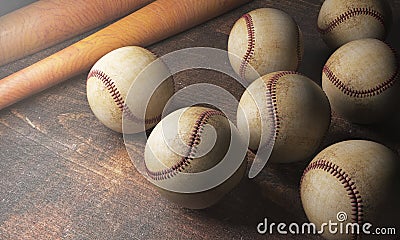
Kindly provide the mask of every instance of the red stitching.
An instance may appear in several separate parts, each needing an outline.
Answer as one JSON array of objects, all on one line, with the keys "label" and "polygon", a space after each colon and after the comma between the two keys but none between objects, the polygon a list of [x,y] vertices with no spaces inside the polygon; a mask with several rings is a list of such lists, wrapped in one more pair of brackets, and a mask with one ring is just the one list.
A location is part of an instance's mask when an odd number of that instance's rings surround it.
[{"label": "red stitching", "polygon": [[297,26],[297,49],[296,47],[297,55],[297,63],[296,70],[297,72],[299,68],[302,61],[301,44],[300,32],[300,28]]},{"label": "red stitching", "polygon": [[246,71],[251,59],[254,55],[255,51],[255,32],[253,20],[250,14],[246,14],[241,17],[245,19],[248,35],[248,47],[246,52],[242,60],[239,70],[239,74],[242,79],[245,79]]},{"label": "red stitching", "polygon": [[[338,179],[341,184],[343,185],[349,196],[352,209],[351,218],[352,223],[357,223],[361,225],[363,224],[363,209],[362,198],[357,188],[355,183],[347,173],[337,165],[331,162],[321,159],[312,163],[305,169],[303,174],[301,178],[300,184],[302,184],[304,178],[307,173],[312,170],[319,169],[329,173]],[[351,237],[354,239],[358,236],[355,234]]]},{"label": "red stitching", "polygon": [[[275,120],[273,128],[275,132],[275,141],[279,133],[281,124],[279,116],[277,103],[276,88],[276,84],[279,79],[285,75],[298,74],[300,74],[294,71],[283,71],[274,75],[269,79],[268,79],[266,87],[267,89],[266,93],[267,95],[267,105],[268,113],[272,116],[273,116]],[[268,142],[272,140],[272,138],[273,134],[272,133],[267,141]]]},{"label": "red stitching", "polygon": [[199,117],[194,126],[191,134],[190,141],[188,144],[189,148],[187,152],[186,156],[182,157],[181,160],[171,167],[170,168],[155,172],[148,169],[146,164],[146,169],[147,173],[152,179],[157,180],[164,180],[170,178],[183,171],[191,162],[194,159],[197,147],[200,142],[201,134],[203,130],[204,126],[212,116],[221,116],[226,117],[222,112],[215,110],[207,110],[202,113]]},{"label": "red stitching", "polygon": [[320,28],[318,25],[318,31],[322,34],[326,34],[330,32],[337,27],[342,23],[348,20],[352,17],[363,15],[370,16],[374,18],[380,22],[384,27],[385,25],[385,20],[383,15],[377,11],[372,9],[370,7],[366,8],[355,8],[347,11],[338,16],[338,17],[331,22],[330,22],[326,28]]},{"label": "red stitching", "polygon": [[370,97],[378,95],[382,93],[393,86],[396,82],[398,77],[399,69],[398,67],[395,72],[389,79],[382,83],[370,89],[358,90],[353,89],[345,85],[333,72],[328,66],[324,66],[323,68],[323,72],[330,82],[339,89],[346,95],[353,97],[359,98]]},{"label": "red stitching", "polygon": [[[239,70],[239,74],[242,79],[245,79],[247,68],[250,63],[252,57],[254,56],[255,52],[255,40],[256,42],[255,33],[255,29],[253,20],[250,14],[246,14],[241,17],[245,19],[248,36],[248,47],[244,56],[241,63]],[[297,57],[297,61],[296,72],[300,65],[302,60],[300,30],[298,26],[297,28],[297,34],[296,32],[297,42],[296,51]]]},{"label": "red stitching", "polygon": [[[142,123],[143,121],[144,120],[140,119],[133,114],[125,103],[120,93],[111,77],[110,77],[102,71],[100,70],[94,69],[89,72],[87,80],[88,78],[95,77],[99,79],[100,79],[107,88],[119,109],[123,112],[124,116],[128,118],[130,120],[138,123]],[[145,119],[145,124],[153,124],[159,122],[161,119],[161,115],[148,119]]]}]

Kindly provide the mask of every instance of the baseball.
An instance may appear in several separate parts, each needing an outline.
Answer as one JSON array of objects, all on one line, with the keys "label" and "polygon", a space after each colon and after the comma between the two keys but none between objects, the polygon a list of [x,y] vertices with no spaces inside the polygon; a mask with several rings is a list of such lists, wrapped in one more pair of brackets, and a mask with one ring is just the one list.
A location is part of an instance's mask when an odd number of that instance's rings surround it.
[{"label": "baseball", "polygon": [[304,160],[309,157],[316,151],[329,127],[331,117],[330,106],[327,98],[321,88],[310,79],[296,72],[288,71],[281,71],[268,74],[258,79],[251,84],[242,96],[239,105],[237,120],[238,128],[241,133],[250,132],[250,137],[249,148],[253,150],[259,149],[265,146],[270,145],[270,141],[275,141],[269,161],[283,163],[298,161]]},{"label": "baseball", "polygon": [[367,124],[379,122],[393,113],[397,104],[398,104],[400,92],[398,80],[399,70],[399,63],[395,53],[388,45],[381,41],[376,39],[362,39],[353,41],[344,45],[333,53],[323,68],[322,81],[322,86],[328,97],[333,110],[345,118],[354,123]]},{"label": "baseball", "polygon": [[[95,115],[104,125],[113,130],[122,133],[122,121],[123,115],[132,127],[123,129],[125,133],[133,133],[138,132],[138,129],[144,130],[153,127],[160,121],[162,111],[167,101],[174,94],[174,84],[172,78],[167,79],[158,87],[152,96],[146,108],[144,99],[135,99],[136,103],[127,105],[125,100],[131,85],[146,66],[158,59],[153,53],[143,48],[135,46],[129,46],[114,50],[105,55],[96,62],[88,74],[87,83],[87,96],[90,107]],[[160,75],[168,71],[165,65],[158,63],[156,74]],[[152,90],[144,83],[142,86],[141,92]],[[134,126],[143,124],[143,127]]]},{"label": "baseball", "polygon": [[384,40],[389,30],[392,20],[392,16],[390,7],[385,0],[325,0],[320,10],[318,18],[318,29],[327,45],[335,49],[350,41],[366,38],[375,38]]},{"label": "baseball", "polygon": [[[165,117],[153,130],[148,139],[145,149],[145,164],[147,173],[152,183],[157,182],[160,184],[179,186],[183,185],[191,187],[199,186],[215,179],[195,176],[212,168],[221,163],[228,150],[231,143],[231,137],[235,138],[240,138],[238,134],[236,136],[231,134],[230,124],[227,118],[219,111],[203,107],[191,107],[178,110]],[[198,191],[181,193],[162,188],[155,184],[160,194],[169,200],[183,207],[193,209],[201,209],[206,208],[218,202],[223,196],[237,185],[243,177],[246,167],[246,162],[241,159],[239,165],[226,180],[205,191]],[[226,168],[221,168],[221,171],[227,171]],[[217,175],[226,174],[226,172],[221,172]],[[234,160],[230,158],[228,162]]]},{"label": "baseball", "polygon": [[298,26],[292,17],[280,10],[271,8],[260,8],[252,11],[242,16],[234,25],[229,36],[228,45],[229,59],[234,70],[241,78],[251,82],[263,75],[276,71],[291,70],[297,70],[301,62],[303,54],[303,41],[302,34]]},{"label": "baseball", "polygon": [[[384,210],[384,206],[392,201],[399,191],[397,184],[399,171],[399,160],[397,155],[385,146],[371,141],[359,140],[351,140],[334,144],[321,151],[310,163],[304,172],[301,181],[301,201],[306,214],[309,220],[319,228],[322,224],[331,222],[338,224],[343,224],[342,232],[330,233],[326,227],[323,236],[328,239],[356,239],[357,236],[351,232],[345,232],[349,225],[347,224],[358,224],[360,227],[360,233],[364,223],[370,223],[377,227],[385,219],[390,219],[390,214]],[[341,228],[337,224],[337,230]]]}]

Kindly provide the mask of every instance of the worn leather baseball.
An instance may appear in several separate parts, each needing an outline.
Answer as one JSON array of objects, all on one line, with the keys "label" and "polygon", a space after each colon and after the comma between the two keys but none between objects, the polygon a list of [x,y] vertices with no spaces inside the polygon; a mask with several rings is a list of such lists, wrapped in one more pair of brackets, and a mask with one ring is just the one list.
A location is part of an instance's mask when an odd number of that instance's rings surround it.
[{"label": "worn leather baseball", "polygon": [[303,54],[303,40],[301,31],[293,18],[286,13],[280,10],[271,8],[261,8],[252,11],[242,16],[234,25],[230,33],[228,43],[229,58],[234,71],[243,78],[251,82],[259,77],[272,72],[287,70],[297,70],[301,62]]},{"label": "worn leather baseball", "polygon": [[[240,160],[240,165],[231,173],[223,172],[227,169],[222,169],[221,174],[228,174],[229,178],[222,182],[216,182],[215,186],[203,191],[198,191],[195,187],[214,180],[200,177],[195,178],[194,176],[211,169],[221,162],[227,153],[231,143],[231,136],[239,139],[239,135],[235,135],[231,134],[231,128],[228,120],[220,111],[203,107],[190,107],[178,110],[165,117],[153,130],[148,139],[145,150],[145,163],[147,174],[151,181],[155,185],[162,196],[175,203],[183,207],[193,209],[199,209],[206,208],[218,202],[223,196],[237,185],[243,177],[246,167],[246,161]],[[191,191],[185,192],[177,192],[170,189],[162,188],[157,184],[163,184],[163,186],[177,186],[184,185],[189,187]],[[182,175],[187,178],[183,181]],[[227,159],[231,161],[234,159]]]},{"label": "worn leather baseball", "polygon": [[[343,229],[342,233],[345,233],[346,225],[350,223],[359,224],[360,228],[366,223],[371,223],[373,227],[386,226],[381,224],[385,219],[390,219],[390,214],[384,206],[389,203],[394,204],[393,200],[399,193],[398,179],[399,169],[399,159],[397,155],[386,147],[375,142],[362,140],[350,140],[333,144],[322,151],[313,159],[305,170],[301,180],[301,201],[306,214],[311,223],[315,224],[319,230],[321,225],[330,221],[335,224],[343,223]],[[354,234],[340,234],[340,226],[337,224],[337,234],[331,234],[326,226],[323,236],[327,239],[356,239]]]},{"label": "worn leather baseball", "polygon": [[239,110],[237,118],[238,128],[242,133],[246,133],[246,128],[248,128],[250,133],[250,139],[249,148],[255,150],[268,145],[270,141],[275,140],[271,156],[269,161],[283,163],[305,160],[313,154],[317,149],[330,125],[331,114],[328,100],[321,88],[310,79],[296,72],[288,71],[282,71],[268,74],[256,80],[250,85],[241,98],[239,106],[243,111]]},{"label": "worn leather baseball", "polygon": [[318,18],[318,29],[327,45],[335,49],[350,41],[366,38],[375,38],[384,40],[389,30],[392,23],[392,15],[390,7],[385,0],[325,0],[320,10]]},{"label": "worn leather baseball", "polygon": [[395,110],[400,98],[399,69],[399,63],[396,55],[392,49],[382,41],[375,39],[362,39],[350,42],[344,45],[333,53],[326,63],[323,69],[322,80],[322,86],[330,101],[333,110],[351,122],[365,124],[376,123],[390,116]]},{"label": "worn leather baseball", "polygon": [[[135,46],[129,46],[114,50],[105,55],[96,62],[88,74],[87,85],[87,96],[90,107],[95,115],[104,125],[113,130],[118,132],[122,132],[122,120],[123,114],[126,119],[124,124],[132,126],[124,128],[124,133],[133,133],[148,129],[156,125],[161,118],[162,111],[167,101],[174,94],[174,84],[172,78],[167,79],[157,88],[147,106],[144,98],[140,100],[140,96],[135,99],[135,104],[126,105],[126,98],[131,85],[137,77],[149,64],[154,62],[157,58],[153,53],[143,48]],[[153,71],[153,75],[165,75],[168,69],[159,61],[156,67]],[[142,93],[154,89],[146,89],[150,87],[144,83],[140,85]],[[135,125],[144,125],[142,127]],[[144,119],[144,113],[146,114]]]}]

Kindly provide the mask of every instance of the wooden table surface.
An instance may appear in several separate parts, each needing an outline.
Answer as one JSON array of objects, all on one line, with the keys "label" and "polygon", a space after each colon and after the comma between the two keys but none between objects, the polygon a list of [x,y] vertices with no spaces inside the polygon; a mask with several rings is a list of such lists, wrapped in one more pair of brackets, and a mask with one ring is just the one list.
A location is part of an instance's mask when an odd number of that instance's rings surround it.
[{"label": "wooden table surface", "polygon": [[[267,238],[256,233],[256,225],[266,217],[273,222],[307,222],[299,197],[299,180],[307,162],[283,165],[268,164],[262,174],[251,180],[246,178],[218,204],[206,210],[191,210],[183,209],[160,197],[156,190],[134,168],[127,153],[122,135],[109,130],[96,119],[89,107],[86,96],[86,72],[33,97],[0,111],[0,239],[198,239],[248,239]],[[229,32],[235,21],[246,12],[261,7],[273,7],[281,9],[293,16],[303,31],[305,43],[305,56],[300,71],[320,84],[322,67],[331,53],[322,41],[316,29],[316,19],[323,0],[279,1],[256,0],[231,12],[181,34],[149,47],[151,51],[160,56],[179,49],[202,46],[226,49]],[[330,129],[321,148],[345,139],[369,139],[383,143],[398,153],[400,149],[400,118],[392,119],[389,123],[373,126],[362,126],[351,124],[334,114]],[[222,74],[206,70],[190,70],[175,75],[176,90],[194,83],[207,82],[224,87],[239,99],[244,89]],[[0,68],[0,79],[49,55],[90,34],[86,33],[80,36]],[[396,22],[387,41],[400,51],[400,0],[391,1]],[[268,239],[322,239],[318,236],[295,236],[274,234]],[[249,162],[254,157],[249,153]]]}]

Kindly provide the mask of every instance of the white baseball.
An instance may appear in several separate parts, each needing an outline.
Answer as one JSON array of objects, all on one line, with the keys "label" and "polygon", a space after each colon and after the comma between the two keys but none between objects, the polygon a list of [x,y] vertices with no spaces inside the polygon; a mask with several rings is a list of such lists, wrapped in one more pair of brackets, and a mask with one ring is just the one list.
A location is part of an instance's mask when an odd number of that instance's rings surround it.
[{"label": "white baseball", "polygon": [[[134,103],[127,104],[126,98],[132,84],[140,73],[151,63],[157,60],[157,57],[149,51],[143,48],[135,46],[129,46],[114,50],[105,55],[96,62],[88,74],[87,85],[87,96],[89,104],[94,114],[104,125],[113,130],[119,132],[123,132],[122,125],[123,116],[129,121],[130,127],[124,129],[124,133],[133,133],[148,129],[156,125],[161,119],[161,113],[167,101],[174,94],[174,84],[172,78],[167,79],[157,88],[147,106],[143,96],[136,96]],[[167,75],[168,70],[165,65],[158,63],[153,73],[157,78],[157,75]],[[144,82],[137,91],[142,92],[152,91],[151,86]]]},{"label": "white baseball", "polygon": [[322,90],[317,84],[307,77],[292,71],[280,71],[265,75],[252,83],[246,90],[240,100],[239,109],[237,115],[237,120],[238,128],[242,133],[246,134],[248,128],[250,135],[249,144],[249,148],[254,150],[270,146],[272,141],[274,141],[273,148],[270,161],[284,163],[299,161],[304,160],[311,156],[317,149],[326,133],[330,125],[331,113],[328,99]]},{"label": "white baseball", "polygon": [[381,41],[376,39],[361,39],[347,43],[335,51],[328,60],[323,69],[322,82],[322,86],[328,97],[333,110],[351,122],[363,124],[369,124],[379,122],[394,114],[400,98],[399,67],[399,62],[394,51],[388,45]]},{"label": "white baseball", "polygon": [[[206,208],[218,202],[223,196],[237,185],[243,177],[246,167],[246,161],[241,161],[244,159],[237,159],[239,164],[230,171],[228,165],[233,164],[236,156],[232,156],[227,159],[224,158],[230,150],[230,146],[235,146],[234,141],[240,139],[240,135],[231,133],[231,126],[229,121],[220,111],[203,107],[190,107],[188,108],[180,109],[166,116],[153,130],[148,139],[145,150],[145,162],[147,174],[151,182],[155,185],[162,196],[175,203],[185,208],[198,209]],[[211,177],[203,173],[209,171],[215,171],[218,176],[226,176],[226,179],[216,181],[217,177]],[[171,188],[180,187],[190,191],[180,192]],[[205,189],[197,190],[205,185],[209,186]],[[216,169],[216,165],[225,166]],[[159,186],[167,186],[163,189]]]},{"label": "white baseball", "polygon": [[329,231],[327,226],[324,230],[323,235],[326,239],[364,239],[365,235],[359,235],[354,232],[345,232],[350,224],[359,224],[360,234],[365,223],[369,223],[376,227],[381,226],[390,219],[398,218],[397,213],[386,206],[394,206],[399,193],[398,179],[399,173],[399,158],[395,153],[383,145],[375,142],[363,140],[348,140],[331,145],[316,155],[305,170],[300,184],[301,201],[306,214],[310,221],[320,228],[324,223],[343,224],[343,228],[337,225],[336,234]]},{"label": "white baseball", "polygon": [[325,0],[323,3],[318,16],[318,30],[321,34],[322,38],[326,42],[328,46],[335,49],[353,40],[368,38],[374,38],[384,40],[389,32],[389,29],[392,23],[392,16],[390,7],[385,0]]},{"label": "white baseball", "polygon": [[228,43],[229,58],[232,66],[236,73],[242,78],[252,82],[260,76],[276,71],[297,70],[301,62],[303,54],[303,40],[301,31],[293,18],[286,13],[280,10],[271,8],[261,8],[252,11],[244,15],[235,23],[230,33]]}]

